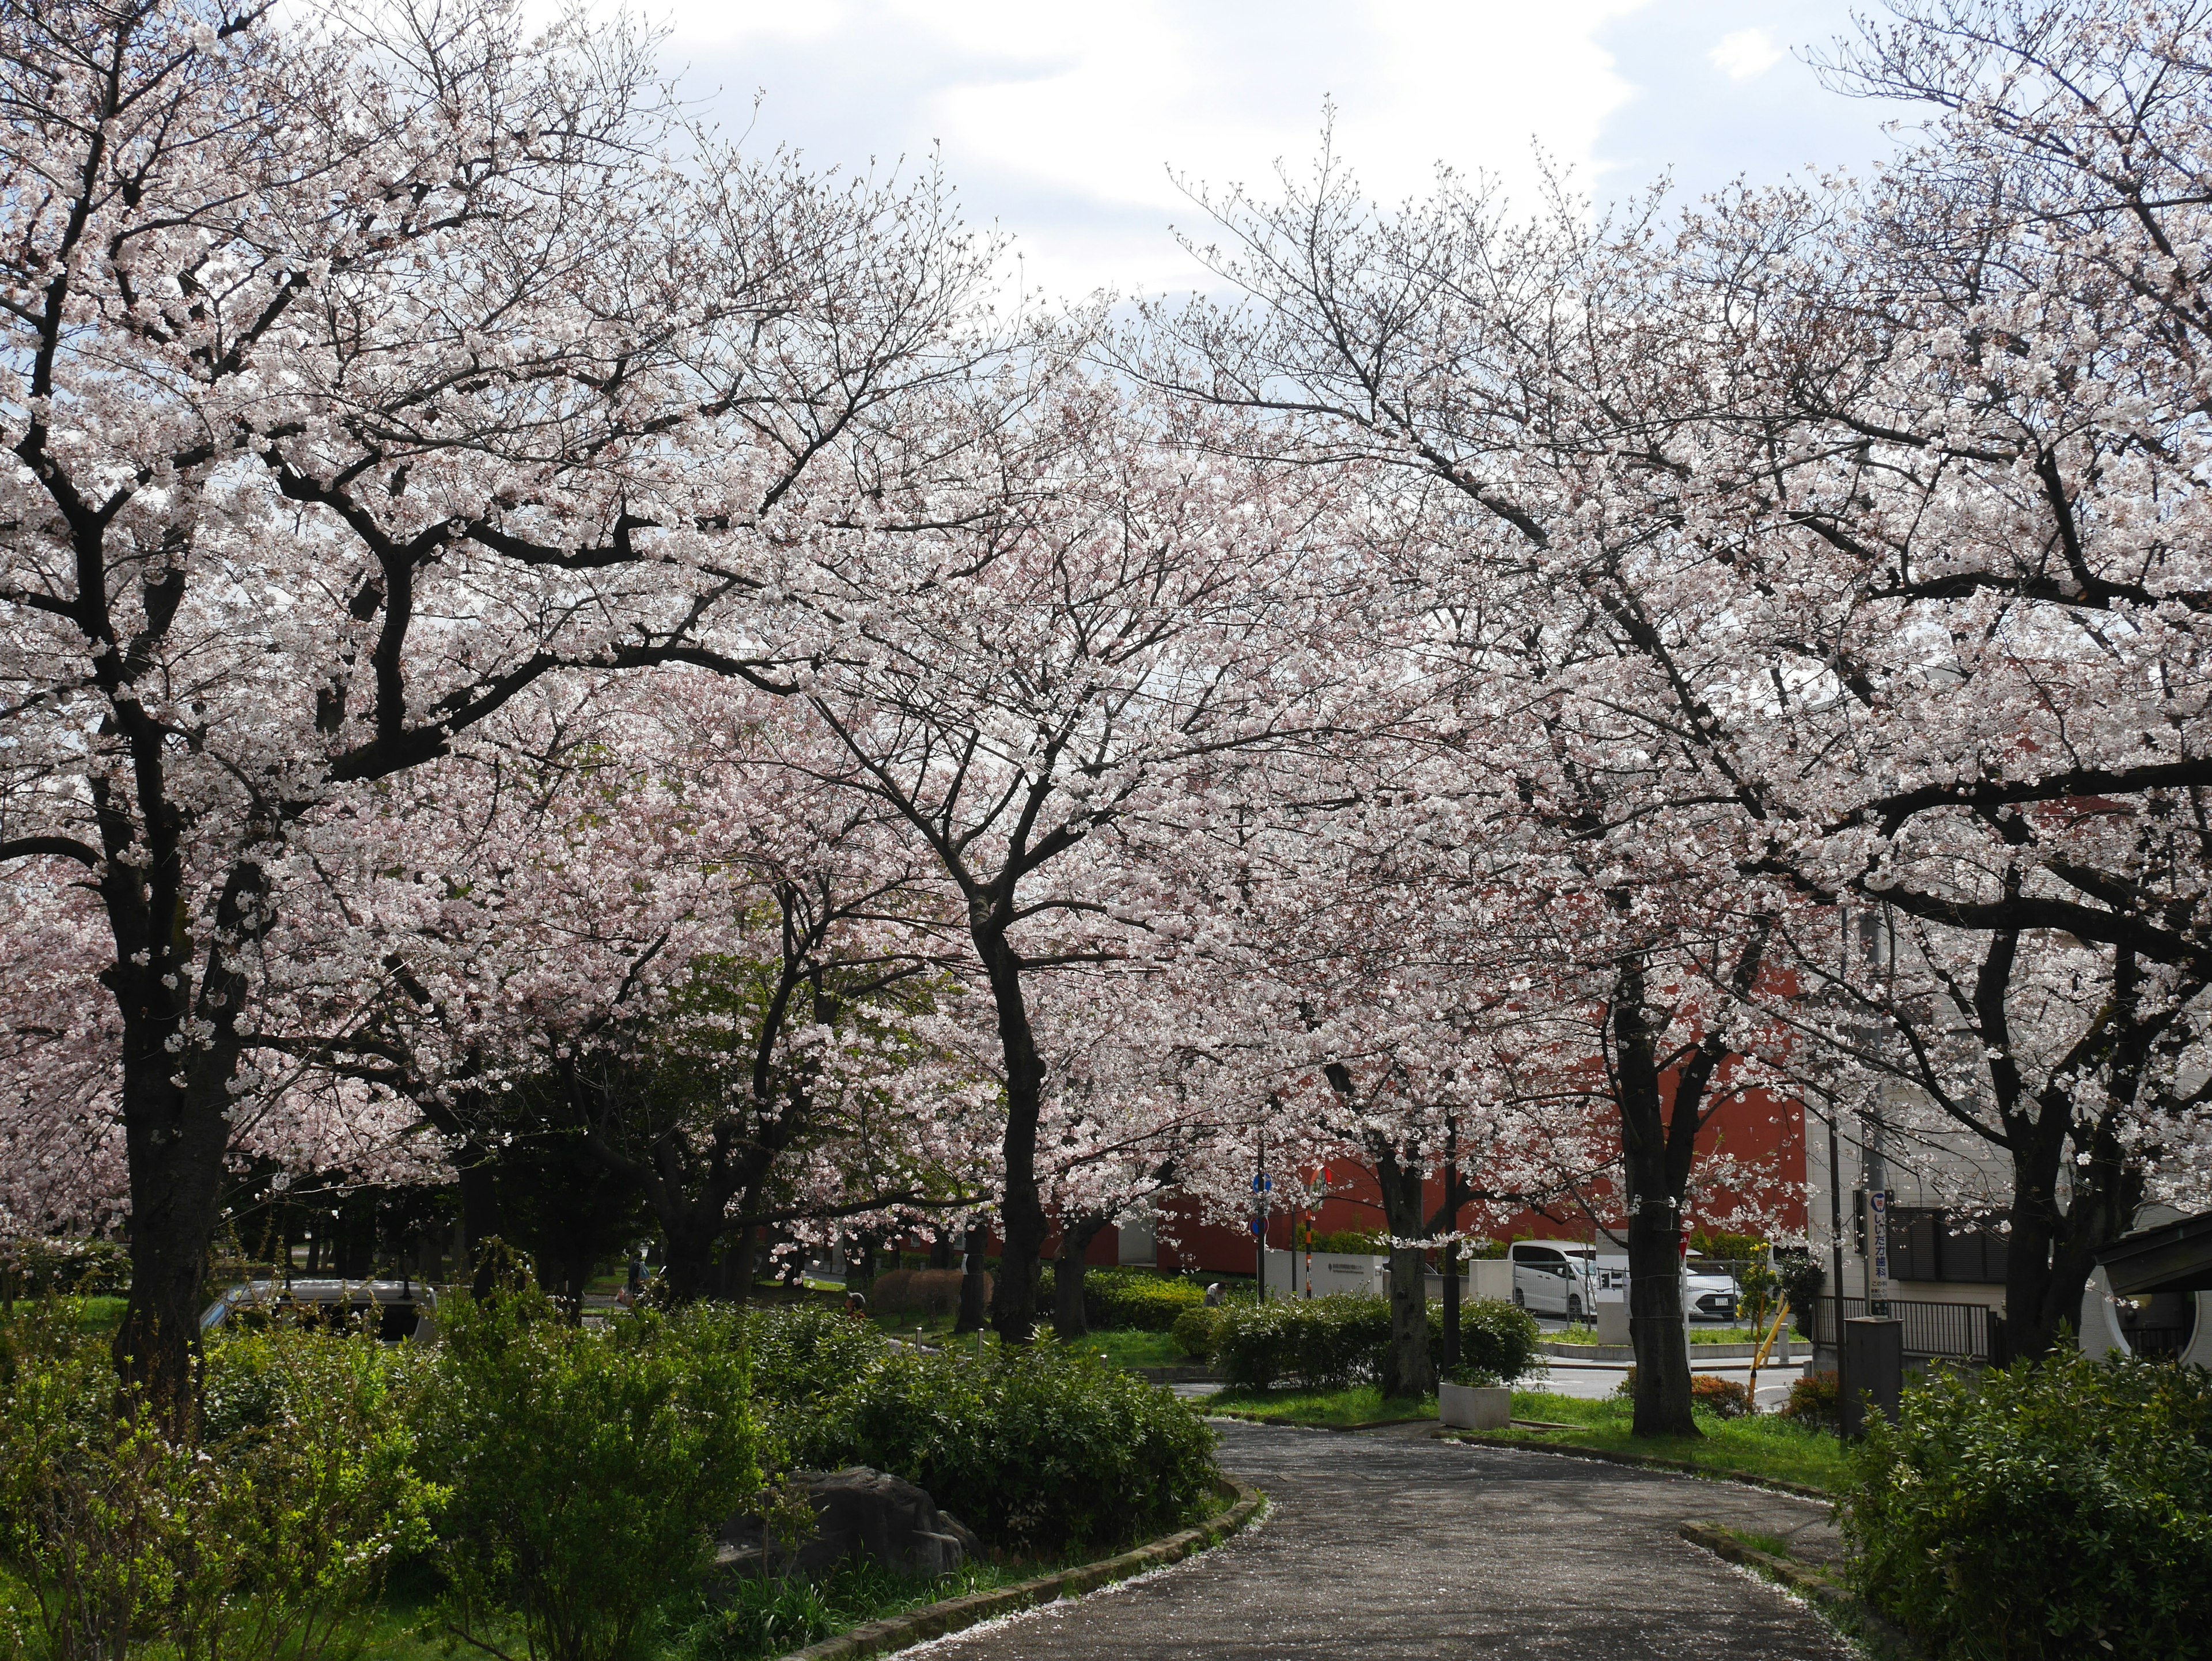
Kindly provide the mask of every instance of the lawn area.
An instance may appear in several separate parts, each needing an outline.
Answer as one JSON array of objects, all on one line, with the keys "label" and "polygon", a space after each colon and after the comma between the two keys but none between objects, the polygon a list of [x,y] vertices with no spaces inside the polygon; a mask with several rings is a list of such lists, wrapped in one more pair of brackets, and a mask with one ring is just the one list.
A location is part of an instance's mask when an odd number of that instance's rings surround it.
[{"label": "lawn area", "polygon": [[1096,1330],[1069,1346],[1073,1352],[1092,1354],[1109,1365],[1128,1369],[1198,1365],[1168,1333],[1131,1329]]},{"label": "lawn area", "polygon": [[[1091,1354],[1110,1366],[1130,1369],[1191,1364],[1191,1360],[1168,1333],[1127,1329],[1097,1329],[1069,1347],[1073,1352]],[[931,1347],[973,1346],[975,1335],[952,1335],[955,1316],[902,1312],[872,1316],[869,1323],[887,1336],[911,1341],[917,1337]],[[1039,1327],[1039,1342],[1053,1342],[1048,1323]],[[999,1344],[998,1335],[987,1330],[983,1337],[987,1347]]]},{"label": "lawn area", "polygon": [[[122,1295],[96,1295],[83,1297],[58,1296],[54,1301],[80,1330],[95,1334],[112,1334],[120,1325],[129,1300]],[[16,1306],[20,1311],[27,1308],[33,1300],[19,1298]]]},{"label": "lawn area", "polygon": [[1628,1402],[1613,1399],[1591,1401],[1540,1391],[1515,1391],[1513,1417],[1572,1426],[1571,1430],[1538,1431],[1518,1427],[1482,1433],[1483,1439],[1537,1447],[1577,1447],[1685,1462],[1703,1471],[1786,1482],[1832,1492],[1844,1475],[1845,1455],[1838,1438],[1768,1414],[1726,1421],[1699,1415],[1703,1438],[1637,1439],[1631,1434],[1632,1408]]},{"label": "lawn area", "polygon": [[1205,1412],[1267,1422],[1336,1426],[1437,1419],[1437,1405],[1436,1396],[1386,1401],[1376,1386],[1368,1385],[1334,1391],[1292,1390],[1225,1390],[1207,1399]]}]

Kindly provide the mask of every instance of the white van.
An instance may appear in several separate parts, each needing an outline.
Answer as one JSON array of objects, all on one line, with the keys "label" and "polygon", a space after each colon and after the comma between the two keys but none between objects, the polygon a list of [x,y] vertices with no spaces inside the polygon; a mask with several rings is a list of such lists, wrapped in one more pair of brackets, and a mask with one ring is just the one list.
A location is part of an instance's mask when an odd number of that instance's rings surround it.
[{"label": "white van", "polygon": [[1626,1287],[1626,1258],[1601,1260],[1592,1244],[1566,1240],[1513,1242],[1507,1250],[1512,1269],[1514,1302],[1535,1313],[1564,1315],[1572,1321],[1591,1314],[1601,1287]]}]

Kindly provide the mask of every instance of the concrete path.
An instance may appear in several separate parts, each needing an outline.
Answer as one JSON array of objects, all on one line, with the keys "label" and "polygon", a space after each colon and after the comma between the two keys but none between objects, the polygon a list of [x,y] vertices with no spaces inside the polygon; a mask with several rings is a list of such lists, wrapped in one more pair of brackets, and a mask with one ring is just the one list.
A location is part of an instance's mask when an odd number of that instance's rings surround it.
[{"label": "concrete path", "polygon": [[1825,1506],[1729,1484],[1666,1476],[1592,1462],[1437,1442],[1408,1431],[1348,1434],[1222,1423],[1222,1464],[1270,1494],[1276,1507],[1262,1524],[1211,1553],[1140,1581],[910,1651],[932,1661],[1452,1661],[1474,1657],[1552,1661],[1837,1661],[1850,1654],[1809,1611],[1676,1537],[1679,1522],[1700,1519],[1784,1536],[1824,1556],[1835,1549]]}]

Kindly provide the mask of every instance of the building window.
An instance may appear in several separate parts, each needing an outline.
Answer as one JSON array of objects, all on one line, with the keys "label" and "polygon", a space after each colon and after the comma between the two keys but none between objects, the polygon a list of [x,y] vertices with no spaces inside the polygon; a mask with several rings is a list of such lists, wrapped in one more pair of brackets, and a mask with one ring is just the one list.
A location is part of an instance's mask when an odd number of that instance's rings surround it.
[{"label": "building window", "polygon": [[2006,1277],[2007,1241],[1994,1228],[1971,1216],[1955,1216],[1941,1208],[1893,1207],[1888,1214],[1890,1272],[1893,1280],[1929,1282],[2002,1283]]}]

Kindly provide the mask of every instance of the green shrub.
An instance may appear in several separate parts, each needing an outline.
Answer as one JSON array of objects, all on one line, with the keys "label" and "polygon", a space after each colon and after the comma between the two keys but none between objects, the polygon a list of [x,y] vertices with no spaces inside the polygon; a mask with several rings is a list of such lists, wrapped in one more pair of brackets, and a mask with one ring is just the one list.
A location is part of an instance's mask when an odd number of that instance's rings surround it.
[{"label": "green shrub", "polygon": [[1773,1271],[1781,1282],[1782,1293],[1790,1307],[1792,1329],[1797,1335],[1809,1338],[1813,1335],[1814,1312],[1826,1281],[1825,1270],[1811,1252],[1802,1248],[1780,1248],[1773,1255]]},{"label": "green shrub", "polygon": [[1209,1308],[1201,1304],[1184,1310],[1177,1317],[1170,1330],[1172,1337],[1186,1354],[1196,1360],[1204,1360],[1212,1355],[1216,1341],[1220,1311],[1218,1307]]},{"label": "green shrub", "polygon": [[1840,1426],[1840,1395],[1838,1373],[1830,1370],[1799,1378],[1792,1384],[1787,1401],[1779,1410],[1780,1416],[1804,1424],[1831,1430]]},{"label": "green shrub", "polygon": [[1906,1392],[1897,1427],[1872,1417],[1839,1506],[1858,1589],[1872,1605],[1920,1636],[1935,1654],[1957,1661],[2008,1661],[2100,1655],[2181,1658],[2212,1656],[2212,1375],[2141,1360],[2107,1365],[2068,1352],[1985,1375],[1976,1384],[1944,1373]]},{"label": "green shrub", "polygon": [[1340,1390],[1374,1375],[1379,1356],[1389,1339],[1389,1308],[1386,1299],[1362,1294],[1333,1294],[1318,1299],[1280,1299],[1221,1308],[1216,1328],[1216,1361],[1233,1388],[1267,1389],[1295,1380],[1313,1390]]},{"label": "green shrub", "polygon": [[[1203,1305],[1204,1285],[1195,1280],[1163,1276],[1137,1269],[1087,1269],[1084,1275],[1085,1321],[1092,1329],[1170,1331],[1179,1316],[1188,1310]],[[1048,1315],[1054,1304],[1056,1277],[1054,1267],[1048,1265],[1041,1273],[1038,1308]]]},{"label": "green shrub", "polygon": [[520,1616],[532,1653],[555,1661],[616,1661],[633,1650],[649,1615],[703,1567],[714,1532],[758,1482],[757,1427],[748,1403],[749,1362],[736,1317],[698,1309],[672,1316],[645,1310],[614,1316],[602,1331],[569,1326],[535,1289],[441,1304],[441,1351],[424,1429],[429,1468],[453,1489],[441,1530],[441,1563],[449,1580],[448,1616],[457,1633],[477,1638],[507,1609]]},{"label": "green shrub", "polygon": [[[1460,1323],[1460,1354],[1462,1363],[1496,1374],[1503,1382],[1510,1383],[1547,1370],[1540,1346],[1542,1333],[1534,1315],[1504,1299],[1473,1299],[1462,1304]],[[1437,1368],[1443,1366],[1443,1309],[1432,1304],[1428,1311],[1431,1357]]]},{"label": "green shrub", "polygon": [[[1295,1380],[1313,1390],[1337,1390],[1377,1377],[1390,1335],[1388,1299],[1368,1294],[1340,1293],[1312,1299],[1276,1299],[1263,1305],[1231,1305],[1215,1326],[1214,1357],[1232,1386],[1265,1390]],[[1534,1317],[1509,1302],[1473,1299],[1462,1307],[1461,1358],[1463,1363],[1513,1381],[1540,1368],[1540,1329]],[[1428,1311],[1431,1358],[1441,1366],[1443,1352],[1442,1310],[1431,1305]]]},{"label": "green shrub", "polygon": [[[760,1393],[782,1461],[828,1469],[857,1463],[890,1472],[925,1488],[937,1502],[995,1543],[1029,1554],[1116,1543],[1163,1531],[1190,1516],[1214,1480],[1212,1432],[1171,1393],[1044,1340],[1026,1349],[992,1350],[980,1361],[959,1351],[940,1354],[895,1347],[869,1329],[828,1332],[812,1311],[757,1311],[748,1321],[761,1357]],[[771,1354],[793,1358],[787,1371],[768,1364]]]},{"label": "green shrub", "polygon": [[330,1648],[348,1649],[389,1559],[428,1543],[428,1519],[441,1496],[413,1471],[420,1355],[364,1339],[294,1331],[227,1338],[210,1348],[203,1377],[209,1410],[198,1446],[169,1442],[148,1421],[115,1416],[115,1378],[104,1346],[71,1331],[60,1311],[46,1310],[17,1323],[0,1378],[0,1563],[31,1588],[47,1661],[118,1658],[149,1645],[189,1655],[221,1653],[244,1661],[309,1661]]},{"label": "green shrub", "polygon": [[1314,1234],[1309,1249],[1315,1253],[1351,1255],[1387,1255],[1389,1250],[1389,1237],[1384,1232],[1348,1230]]}]

